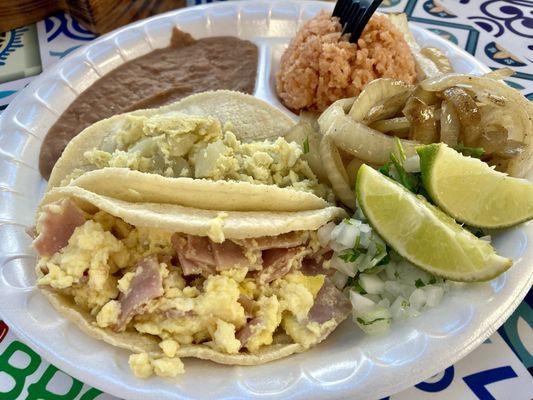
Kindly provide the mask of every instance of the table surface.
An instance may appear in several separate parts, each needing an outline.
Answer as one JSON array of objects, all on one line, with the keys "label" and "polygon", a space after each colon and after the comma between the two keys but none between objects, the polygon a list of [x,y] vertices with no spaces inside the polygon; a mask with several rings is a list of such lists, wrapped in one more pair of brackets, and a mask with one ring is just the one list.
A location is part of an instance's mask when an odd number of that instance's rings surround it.
[{"label": "table surface", "polygon": [[[512,67],[517,73],[506,81],[533,101],[533,0],[383,0],[381,9],[386,12],[405,12],[413,22],[451,41],[472,54],[492,69]],[[515,312],[495,334],[462,360],[431,378],[403,392],[389,396],[393,400],[430,399],[499,399],[528,400],[533,398],[533,293],[531,291]],[[43,21],[0,34],[0,113],[9,103],[34,77],[71,52],[94,39],[94,35],[82,27],[68,15],[56,14]],[[69,376],[48,363],[16,337],[0,317],[0,400],[20,399],[107,400],[116,399]],[[188,6],[209,2],[210,0],[188,0]]]}]

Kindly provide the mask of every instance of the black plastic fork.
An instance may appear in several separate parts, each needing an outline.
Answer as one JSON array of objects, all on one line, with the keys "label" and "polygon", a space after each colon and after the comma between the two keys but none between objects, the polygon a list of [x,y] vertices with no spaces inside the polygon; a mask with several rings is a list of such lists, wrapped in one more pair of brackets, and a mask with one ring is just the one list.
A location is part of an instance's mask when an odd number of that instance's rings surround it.
[{"label": "black plastic fork", "polygon": [[343,34],[350,33],[349,42],[356,43],[369,20],[383,0],[338,0],[333,11],[332,16],[338,17],[343,28],[342,32]]}]

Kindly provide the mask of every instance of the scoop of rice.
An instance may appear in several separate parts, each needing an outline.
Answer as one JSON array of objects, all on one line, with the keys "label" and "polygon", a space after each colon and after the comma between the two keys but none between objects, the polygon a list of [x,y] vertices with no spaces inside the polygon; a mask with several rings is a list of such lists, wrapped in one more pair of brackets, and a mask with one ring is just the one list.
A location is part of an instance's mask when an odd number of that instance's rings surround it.
[{"label": "scoop of rice", "polygon": [[280,70],[277,75],[277,92],[285,105],[294,110],[308,109],[322,111],[337,99],[356,96],[368,82],[381,77],[396,78],[413,84],[416,76],[415,63],[409,48],[400,31],[383,15],[373,15],[356,44],[350,43],[348,35],[341,35],[341,25],[336,17],[332,18],[328,12],[323,11],[314,18],[305,23],[291,42],[281,59]]}]

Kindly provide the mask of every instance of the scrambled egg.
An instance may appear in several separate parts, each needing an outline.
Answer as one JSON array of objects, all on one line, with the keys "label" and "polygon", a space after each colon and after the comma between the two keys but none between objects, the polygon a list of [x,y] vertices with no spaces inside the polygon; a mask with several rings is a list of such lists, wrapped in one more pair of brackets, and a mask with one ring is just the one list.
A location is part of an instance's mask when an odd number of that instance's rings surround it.
[{"label": "scrambled egg", "polygon": [[[319,341],[334,321],[319,325],[308,321],[307,316],[324,281],[324,275],[306,276],[296,270],[268,284],[261,284],[244,268],[237,268],[189,281],[184,280],[180,268],[172,263],[174,252],[171,242],[172,232],[128,225],[123,221],[100,211],[88,217],[87,221],[75,230],[66,247],[50,257],[42,257],[38,263],[39,285],[48,285],[72,296],[76,303],[94,314],[96,325],[102,328],[113,328],[120,316],[121,306],[119,295],[128,295],[137,272],[136,263],[146,256],[156,254],[160,255],[160,273],[163,280],[163,296],[152,300],[127,324],[127,329],[159,337],[163,357],[153,359],[145,353],[130,356],[129,363],[136,376],[147,377],[151,375],[172,376],[183,372],[183,365],[176,355],[181,345],[201,343],[226,354],[235,354],[241,351],[256,352],[263,346],[273,343],[276,332],[282,327],[295,342],[307,347]],[[250,325],[250,336],[243,347],[236,336],[252,320],[256,322]],[[251,301],[252,309],[245,309],[241,303],[243,295]]]},{"label": "scrambled egg", "polygon": [[283,138],[243,143],[232,133],[230,125],[222,127],[216,118],[186,115],[178,112],[170,112],[165,114],[147,117],[127,116],[129,122],[116,135],[116,148],[110,151],[95,149],[83,154],[87,160],[99,168],[110,167],[126,168],[171,177],[182,177],[203,178],[213,180],[231,180],[248,182],[254,184],[266,184],[312,192],[321,197],[330,199],[332,195],[330,190],[320,183],[306,161],[302,159],[303,151],[300,145],[293,142],[288,142]]},{"label": "scrambled egg", "polygon": [[217,214],[217,216],[209,221],[208,237],[215,243],[222,243],[225,239],[223,229],[224,221],[228,216],[228,214],[224,212],[221,212]]},{"label": "scrambled egg", "polygon": [[128,363],[134,375],[140,378],[147,378],[154,374],[164,377],[175,377],[179,374],[184,374],[184,366],[181,360],[176,357],[170,357],[152,358],[146,353],[141,353],[139,354],[134,354],[130,355]]}]

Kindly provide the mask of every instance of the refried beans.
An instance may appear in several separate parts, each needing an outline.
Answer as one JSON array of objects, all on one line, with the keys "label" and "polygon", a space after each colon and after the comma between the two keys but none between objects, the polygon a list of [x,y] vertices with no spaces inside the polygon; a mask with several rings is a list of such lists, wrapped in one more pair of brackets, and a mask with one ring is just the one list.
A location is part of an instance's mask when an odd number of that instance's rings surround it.
[{"label": "refried beans", "polygon": [[122,65],[105,75],[80,94],[49,130],[42,144],[39,163],[41,174],[47,180],[55,163],[70,140],[89,125],[113,115],[144,108],[157,107],[175,101],[192,94],[210,90],[229,89],[251,94],[255,87],[258,53],[257,47],[253,43],[233,37],[213,37],[196,40],[186,33],[174,27],[170,46],[156,50]]}]

